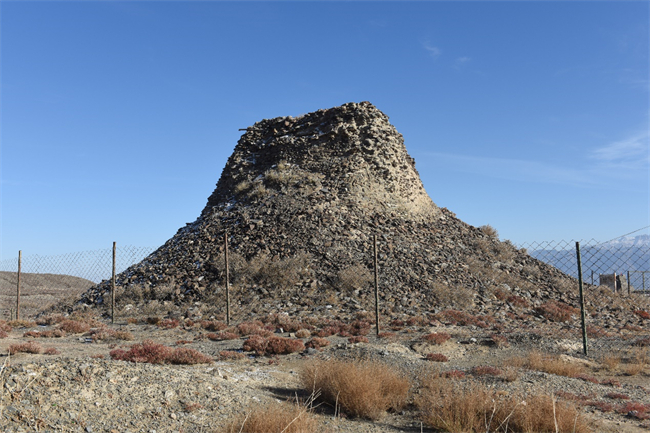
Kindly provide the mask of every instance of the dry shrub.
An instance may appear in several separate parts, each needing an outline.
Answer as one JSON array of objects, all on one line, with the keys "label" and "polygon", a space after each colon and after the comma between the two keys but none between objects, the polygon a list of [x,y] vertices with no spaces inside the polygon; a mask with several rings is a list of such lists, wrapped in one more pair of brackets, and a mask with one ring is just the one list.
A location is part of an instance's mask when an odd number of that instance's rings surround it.
[{"label": "dry shrub", "polygon": [[369,270],[363,265],[356,264],[340,271],[337,276],[337,282],[339,287],[344,290],[350,292],[368,287],[373,280],[373,276]]},{"label": "dry shrub", "polygon": [[55,329],[48,331],[28,331],[23,334],[23,337],[44,338],[60,338],[65,337],[66,333],[63,329]]},{"label": "dry shrub", "polygon": [[0,320],[0,329],[1,331],[10,332],[12,331],[12,327],[5,321],[4,320]]},{"label": "dry shrub", "polygon": [[510,345],[506,336],[500,335],[498,334],[494,334],[490,336],[490,339],[495,346],[499,348],[507,347]]},{"label": "dry shrub", "polygon": [[208,331],[216,332],[225,330],[228,326],[226,323],[220,321],[212,320],[203,320],[200,322],[200,326],[204,329]]},{"label": "dry shrub", "polygon": [[159,364],[169,363],[176,364],[188,364],[209,363],[213,362],[211,358],[193,349],[183,348],[174,349],[161,344],[155,343],[151,340],[144,340],[142,343],[131,346],[129,350],[115,349],[109,353],[112,359],[136,362]]},{"label": "dry shrub", "polygon": [[571,320],[573,316],[577,315],[580,311],[578,309],[559,301],[550,300],[535,308],[535,311],[549,320],[553,322],[567,322]]},{"label": "dry shrub", "polygon": [[27,353],[36,354],[41,353],[42,347],[37,343],[33,341],[28,341],[28,342],[13,344],[9,346],[8,351],[11,356],[17,353]]},{"label": "dry shrub", "polygon": [[330,341],[325,338],[315,337],[312,340],[308,341],[304,346],[308,348],[319,349],[330,345]]},{"label": "dry shrub", "polygon": [[50,314],[37,318],[36,321],[37,324],[43,326],[47,326],[54,325],[58,323],[59,323],[65,319],[63,315],[58,313],[56,314]]},{"label": "dry shrub", "polygon": [[435,302],[439,307],[450,308],[463,309],[471,307],[473,305],[475,292],[461,286],[455,287],[451,287],[442,282],[434,282],[429,285],[429,291]]},{"label": "dry shrub", "polygon": [[179,326],[180,324],[179,320],[175,319],[168,318],[161,321],[157,323],[158,328],[169,329],[173,329]]},{"label": "dry shrub", "polygon": [[647,319],[650,320],[650,312],[643,310],[635,310],[634,313],[635,314],[639,317],[643,319]]},{"label": "dry shrub", "polygon": [[495,432],[530,433],[534,432],[582,433],[591,432],[590,427],[573,404],[565,402],[558,402],[552,397],[544,396],[518,397],[496,392],[474,382],[465,383],[434,376],[426,379],[420,396],[416,402],[421,411],[422,420],[432,428],[452,432]]},{"label": "dry shrub", "polygon": [[387,410],[400,410],[406,402],[410,387],[410,381],[404,376],[395,372],[393,368],[386,365],[371,361],[351,361],[335,360],[323,361],[319,360],[308,364],[301,371],[300,378],[303,388],[319,396],[326,403],[336,407],[349,416],[376,420],[383,416]]},{"label": "dry shrub", "polygon": [[88,323],[70,319],[62,320],[59,325],[59,329],[60,329],[68,333],[78,334],[87,332],[92,328]]},{"label": "dry shrub", "polygon": [[275,403],[260,407],[257,407],[245,415],[240,415],[228,422],[222,431],[225,433],[257,433],[261,432],[270,433],[297,433],[316,432],[321,430],[320,422],[315,418],[305,406],[294,404],[285,404]]},{"label": "dry shrub", "polygon": [[253,322],[243,322],[236,326],[237,332],[242,336],[257,335],[267,337],[273,334],[271,331],[265,328],[263,323],[259,321]]},{"label": "dry shrub", "polygon": [[470,369],[470,373],[475,376],[499,376],[503,374],[503,371],[498,368],[491,366],[476,366]]},{"label": "dry shrub", "polygon": [[428,353],[425,358],[427,361],[438,362],[446,362],[448,361],[448,357],[443,354],[437,353]]},{"label": "dry shrub", "polygon": [[516,367],[522,367],[531,370],[540,371],[561,376],[572,377],[577,377],[584,373],[585,367],[581,364],[566,361],[555,355],[544,355],[537,351],[533,351],[524,357],[513,357],[506,360],[506,365]]},{"label": "dry shrub", "polygon": [[131,332],[123,330],[116,330],[109,328],[103,325],[102,327],[90,330],[89,334],[93,341],[94,342],[101,341],[120,340],[127,341],[131,341],[135,338]]},{"label": "dry shrub", "polygon": [[247,356],[240,352],[226,350],[224,351],[220,351],[219,354],[219,360],[225,361],[226,360],[236,360],[243,359]]},{"label": "dry shrub", "polygon": [[295,334],[297,338],[308,338],[311,336],[311,332],[309,330],[305,329],[299,329]]},{"label": "dry shrub", "polygon": [[5,327],[9,326],[8,332],[13,328],[28,328],[35,327],[36,323],[32,321],[26,320],[11,320],[13,321],[6,322],[6,323]]},{"label": "dry shrub", "polygon": [[348,342],[352,344],[363,343],[368,343],[369,341],[369,339],[367,337],[363,336],[352,336],[348,338]]},{"label": "dry shrub", "polygon": [[8,333],[5,330],[1,329],[0,330],[0,338],[6,338],[8,337]]},{"label": "dry shrub", "polygon": [[305,347],[304,343],[298,339],[293,339],[275,336],[271,336],[270,338],[265,338],[259,335],[253,335],[243,343],[243,350],[247,352],[255,352],[258,356],[269,355],[273,355],[288,354],[303,351]]},{"label": "dry shrub", "polygon": [[59,350],[53,347],[49,347],[43,351],[44,354],[49,355],[55,355],[60,354]]},{"label": "dry shrub", "polygon": [[448,333],[440,332],[441,333],[437,333],[433,333],[427,334],[422,337],[422,339],[429,343],[437,345],[440,345],[448,341],[451,337]]},{"label": "dry shrub", "polygon": [[484,225],[479,227],[479,230],[489,237],[491,238],[498,239],[498,236],[499,238],[498,232],[495,228],[490,225]]}]

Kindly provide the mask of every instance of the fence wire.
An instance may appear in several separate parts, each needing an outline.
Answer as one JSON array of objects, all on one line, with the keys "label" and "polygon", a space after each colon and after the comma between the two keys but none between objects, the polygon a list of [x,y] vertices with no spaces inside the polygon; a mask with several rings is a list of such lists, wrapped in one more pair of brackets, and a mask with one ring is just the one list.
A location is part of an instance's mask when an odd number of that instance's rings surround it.
[{"label": "fence wire", "polygon": [[[581,352],[582,329],[578,291],[578,271],[575,240],[552,242],[537,242],[515,246],[530,256],[559,270],[565,276],[549,280],[558,287],[535,287],[524,277],[495,273],[495,265],[513,268],[513,245],[503,242],[493,263],[467,263],[479,277],[473,289],[450,286],[442,278],[425,291],[417,287],[404,287],[382,275],[381,268],[400,267],[398,261],[380,244],[380,303],[385,327],[396,321],[389,315],[405,317],[423,312],[444,324],[471,326],[476,332],[499,333],[498,320],[507,318],[521,324],[520,333],[530,333],[529,343],[540,336],[561,341],[562,345],[543,346],[544,350],[567,350]],[[229,289],[232,319],[237,320],[281,312],[304,312],[304,299],[309,299],[312,313],[326,314],[333,305],[354,312],[372,312],[375,307],[373,250],[357,252],[348,265],[332,275],[329,282],[318,281],[310,267],[311,258],[305,254],[280,259],[262,256],[246,259],[231,251],[229,258]],[[594,240],[580,242],[587,337],[590,355],[597,356],[614,351],[649,350],[650,337],[650,244],[626,238],[615,242],[599,243]],[[61,299],[78,297],[96,284],[110,279],[112,271],[112,248],[53,256],[23,255],[21,263],[21,317],[31,317]],[[168,308],[165,301],[187,289],[205,291],[204,304],[223,315],[226,310],[226,285],[225,258],[223,254],[211,260],[213,280],[208,283],[196,280],[190,284],[174,281],[154,286],[149,284],[118,286],[116,292],[118,315],[128,318],[140,303],[153,312],[157,308]],[[18,259],[0,261],[0,318],[9,319],[15,315]],[[124,246],[116,250],[116,270],[118,274],[150,255],[155,248]],[[500,310],[487,308],[473,316],[462,311],[471,309],[472,298],[482,291],[491,292],[500,302]],[[386,242],[393,242],[398,250],[408,250],[406,240],[384,238]],[[542,299],[538,293],[555,293],[556,299]],[[200,308],[190,306],[186,314],[201,314]],[[552,322],[552,331],[544,331],[545,323]],[[548,320],[558,314],[560,319]]]},{"label": "fence wire", "polygon": [[[21,276],[20,281],[20,317],[31,317],[62,299],[73,299],[96,284],[111,278],[113,257],[112,248],[48,256],[40,255],[20,255]],[[0,261],[0,318],[10,319],[15,317],[17,307],[18,257]],[[120,272],[137,263],[153,252],[155,248],[147,247],[123,246],[116,249],[116,272]]]}]

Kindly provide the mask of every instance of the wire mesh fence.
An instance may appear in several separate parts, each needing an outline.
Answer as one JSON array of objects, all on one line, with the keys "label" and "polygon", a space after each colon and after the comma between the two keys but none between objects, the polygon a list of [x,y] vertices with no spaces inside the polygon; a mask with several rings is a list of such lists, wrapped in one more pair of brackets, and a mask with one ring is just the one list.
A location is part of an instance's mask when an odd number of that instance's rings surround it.
[{"label": "wire mesh fence", "polygon": [[[111,279],[113,257],[112,248],[78,252],[59,255],[19,255],[19,257],[0,261],[0,319],[15,319],[19,307],[22,317],[31,317],[57,302],[67,298],[71,299],[76,298],[82,293],[103,280]],[[121,272],[133,264],[140,261],[153,252],[154,248],[146,247],[124,246],[117,249],[116,260],[116,271]],[[18,283],[18,272],[20,264],[20,287]],[[18,298],[18,289],[21,290]]]},{"label": "wire mesh fence", "polygon": [[[577,338],[579,332],[584,331],[588,351],[595,356],[612,352],[646,350],[650,345],[650,329],[648,325],[650,317],[650,293],[647,280],[650,275],[650,241],[640,242],[641,237],[633,239],[624,238],[615,242],[600,243],[594,240],[579,242],[579,253],[582,275],[579,275],[577,244],[573,241],[545,242],[522,245],[532,257],[551,265],[577,280],[581,278],[583,282],[584,309],[585,314],[584,325],[575,317],[568,332]],[[574,296],[573,301],[565,300],[576,312],[583,308]],[[574,290],[577,291],[581,288],[576,284]]]},{"label": "wire mesh fence", "polygon": [[[382,276],[380,268],[391,266],[391,253],[380,244],[379,283],[376,278],[372,246],[363,252],[363,258],[336,272],[328,283],[329,290],[323,290],[312,274],[309,255],[299,254],[282,258],[260,255],[249,260],[231,251],[226,265],[225,248],[208,263],[213,280],[208,284],[199,280],[191,282],[170,281],[156,285],[119,282],[116,292],[118,315],[127,318],[138,304],[144,305],[145,313],[166,307],[167,301],[185,290],[207,291],[203,305],[208,305],[227,319],[244,320],[252,316],[297,311],[296,305],[309,298],[313,314],[326,314],[333,305],[342,305],[349,311],[366,312],[372,322],[379,316],[378,304],[383,311],[407,313],[419,308],[438,322],[483,329],[492,334],[499,332],[499,320],[519,321],[522,332],[563,340],[573,351],[581,351],[584,330],[590,354],[597,356],[608,351],[645,350],[650,346],[650,243],[625,239],[617,242],[599,243],[593,240],[580,242],[585,320],[581,322],[576,242],[570,241],[532,243],[515,247],[531,257],[552,266],[562,278],[552,277],[546,284],[557,287],[538,287],[526,280],[528,270],[533,276],[538,272],[528,265],[516,278],[512,273],[494,273],[496,268],[511,269],[512,253],[502,254],[496,263],[467,263],[470,271],[480,274],[473,290],[455,288],[439,282],[430,287],[429,293],[411,297],[393,295],[398,288]],[[53,256],[26,255],[21,258],[21,315],[31,317],[63,298],[76,298],[99,283],[107,284],[112,272],[112,248]],[[18,259],[0,261],[0,318],[10,319],[15,317],[17,307]],[[116,270],[118,274],[139,263],[153,252],[154,248],[125,246],[116,249]],[[472,304],[472,297],[482,297],[486,291],[498,299],[474,315],[460,311]],[[200,314],[199,307],[189,306],[185,314]],[[382,327],[400,322],[387,317]]]}]

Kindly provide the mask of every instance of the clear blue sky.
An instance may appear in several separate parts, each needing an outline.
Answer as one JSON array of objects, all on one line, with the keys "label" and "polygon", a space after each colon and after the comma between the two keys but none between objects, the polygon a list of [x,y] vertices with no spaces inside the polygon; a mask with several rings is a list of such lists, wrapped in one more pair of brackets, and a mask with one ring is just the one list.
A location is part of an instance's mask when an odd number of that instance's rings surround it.
[{"label": "clear blue sky", "polygon": [[583,239],[607,240],[649,224],[649,2],[263,2],[1,2],[1,213],[1,259],[24,254],[55,254],[109,248],[115,240],[121,245],[159,246],[200,214],[242,132],[237,130],[264,118],[297,115],[354,101],[370,101],[387,114],[403,136],[432,200],[472,225],[490,224],[512,242]]}]

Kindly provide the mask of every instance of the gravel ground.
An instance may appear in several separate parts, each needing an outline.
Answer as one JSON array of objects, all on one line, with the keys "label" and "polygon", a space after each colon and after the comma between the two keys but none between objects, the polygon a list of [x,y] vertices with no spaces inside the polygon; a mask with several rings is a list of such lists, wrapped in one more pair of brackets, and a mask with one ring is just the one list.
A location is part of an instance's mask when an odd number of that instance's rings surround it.
[{"label": "gravel ground", "polygon": [[[5,432],[53,431],[58,432],[218,432],[230,418],[265,403],[305,395],[299,386],[298,376],[302,366],[314,358],[356,358],[380,360],[416,378],[430,369],[467,371],[477,365],[503,366],[504,360],[530,351],[531,345],[517,344],[502,348],[487,344],[480,336],[472,337],[472,331],[465,328],[444,327],[453,337],[439,347],[423,343],[420,337],[424,332],[442,332],[441,328],[404,329],[387,340],[369,336],[370,343],[349,344],[344,337],[328,337],[332,344],[319,352],[313,351],[270,358],[249,356],[239,360],[189,366],[157,365],[112,360],[108,354],[111,349],[150,339],[174,347],[179,340],[192,341],[182,346],[194,348],[216,358],[221,350],[241,350],[243,339],[218,342],[196,338],[203,329],[161,329],[154,325],[113,325],[112,328],[132,332],[134,341],[93,341],[81,334],[54,339],[36,339],[44,348],[55,347],[61,354],[53,355],[19,353],[0,357],[1,372],[0,377],[0,425]],[[650,372],[648,368],[632,377],[617,371],[604,372],[596,363],[573,356],[563,358],[568,362],[585,363],[590,376],[598,382],[518,369],[508,381],[502,377],[484,376],[477,378],[491,387],[521,394],[570,394],[589,397],[591,401],[617,402],[604,396],[613,392],[627,395],[631,401],[650,405]],[[389,414],[376,422],[335,417],[324,405],[314,412],[321,421],[325,432],[410,432],[433,431],[421,426],[415,406],[410,404],[400,413]],[[605,413],[585,405],[585,414],[598,423],[595,432],[641,432],[650,430],[650,423],[627,414]],[[22,336],[28,329],[18,329],[0,341],[0,353],[6,353],[10,345],[32,339]],[[441,353],[450,358],[448,362],[434,363],[424,360],[423,354],[431,352]],[[609,378],[615,384],[601,384]],[[40,330],[53,328],[36,327]]]}]

